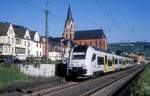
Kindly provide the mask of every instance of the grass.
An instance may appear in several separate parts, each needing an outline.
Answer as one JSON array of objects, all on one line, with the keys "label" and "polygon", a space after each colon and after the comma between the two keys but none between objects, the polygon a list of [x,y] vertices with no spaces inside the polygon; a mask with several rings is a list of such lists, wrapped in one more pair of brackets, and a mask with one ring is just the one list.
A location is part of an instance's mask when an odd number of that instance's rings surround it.
[{"label": "grass", "polygon": [[23,74],[24,73],[21,73],[17,67],[13,65],[8,65],[0,64],[0,86],[2,86],[14,84],[20,82],[29,81],[34,79],[35,77]]},{"label": "grass", "polygon": [[131,88],[131,96],[150,96],[150,67],[147,67],[139,76],[137,79],[138,80],[133,81],[133,86]]}]

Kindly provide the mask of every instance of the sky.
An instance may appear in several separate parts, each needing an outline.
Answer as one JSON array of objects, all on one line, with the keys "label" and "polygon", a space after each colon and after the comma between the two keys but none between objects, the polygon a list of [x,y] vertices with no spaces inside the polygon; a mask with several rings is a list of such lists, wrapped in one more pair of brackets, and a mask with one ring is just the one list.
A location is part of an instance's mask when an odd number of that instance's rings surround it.
[{"label": "sky", "polygon": [[49,0],[49,4],[46,4],[47,0],[0,0],[0,21],[3,22],[7,22],[15,24],[24,26],[30,29],[30,30],[34,30],[38,31],[41,35],[44,35],[45,27],[45,15],[44,10],[46,7],[49,11],[48,19],[49,25],[48,24],[49,30],[49,36],[56,37],[61,37],[64,30],[64,25],[67,14],[68,6],[70,4],[76,31],[79,30],[101,29],[103,29],[107,38],[109,43],[120,42],[130,42],[145,41],[150,42],[150,0]]}]

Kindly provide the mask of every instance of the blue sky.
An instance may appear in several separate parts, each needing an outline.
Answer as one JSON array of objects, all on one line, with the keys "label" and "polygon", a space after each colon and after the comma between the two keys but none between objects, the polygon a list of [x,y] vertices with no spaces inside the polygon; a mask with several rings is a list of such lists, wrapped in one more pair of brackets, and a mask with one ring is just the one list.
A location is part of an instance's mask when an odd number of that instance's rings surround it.
[{"label": "blue sky", "polygon": [[[49,36],[58,37],[62,36],[62,35],[64,28],[64,23],[66,18],[68,6],[70,3],[75,25],[75,30],[85,30],[102,28],[104,31],[108,39],[108,42],[113,43],[111,42],[132,41],[146,41],[150,42],[150,0],[49,0],[50,2],[47,8],[48,8],[49,12]],[[5,22],[9,22],[15,24],[22,25],[29,28],[30,29],[38,31],[42,35],[44,35],[45,26],[44,24],[45,20],[43,11],[45,7],[46,3],[47,0],[0,0],[0,21]]]}]

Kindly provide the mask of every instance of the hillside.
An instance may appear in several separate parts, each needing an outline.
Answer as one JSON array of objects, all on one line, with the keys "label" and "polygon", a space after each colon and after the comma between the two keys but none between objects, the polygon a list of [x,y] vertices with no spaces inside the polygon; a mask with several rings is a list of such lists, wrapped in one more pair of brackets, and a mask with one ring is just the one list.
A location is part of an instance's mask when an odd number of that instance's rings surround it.
[{"label": "hillside", "polygon": [[108,44],[108,50],[116,52],[119,51],[124,53],[128,53],[137,52],[144,53],[144,55],[148,58],[146,59],[150,59],[150,42],[132,42],[130,43],[112,43]]}]

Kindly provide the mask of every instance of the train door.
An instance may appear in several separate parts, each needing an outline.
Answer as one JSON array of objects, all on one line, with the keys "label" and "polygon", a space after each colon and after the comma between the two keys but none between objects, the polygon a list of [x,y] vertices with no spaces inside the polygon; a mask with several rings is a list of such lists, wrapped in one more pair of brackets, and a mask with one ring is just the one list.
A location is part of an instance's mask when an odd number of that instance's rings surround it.
[{"label": "train door", "polygon": [[115,63],[115,59],[113,55],[112,60],[112,71],[115,71],[116,68]]},{"label": "train door", "polygon": [[108,59],[107,55],[105,55],[104,62],[104,73],[107,73],[108,71]]},{"label": "train door", "polygon": [[121,62],[121,69],[125,69],[126,68],[126,64],[124,59],[122,59]]},{"label": "train door", "polygon": [[115,67],[117,71],[119,71],[121,67],[121,66],[119,62],[119,58],[116,57],[115,60],[115,65],[116,63]]},{"label": "train door", "polygon": [[92,56],[91,63],[89,69],[91,73],[92,74],[99,71],[98,70],[98,69],[96,61],[96,55],[95,52]]},{"label": "train door", "polygon": [[111,72],[112,70],[112,58],[110,56],[108,59],[108,71]]}]

